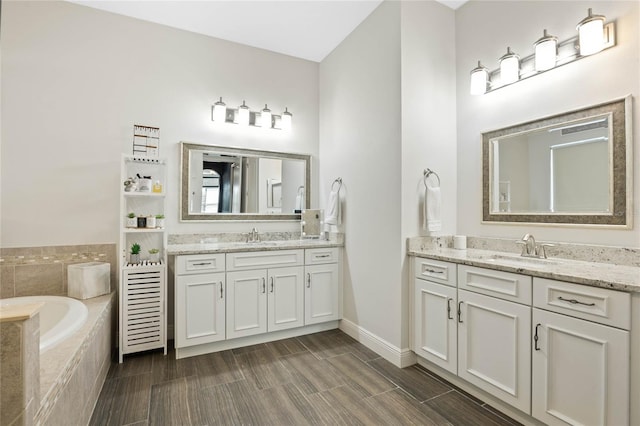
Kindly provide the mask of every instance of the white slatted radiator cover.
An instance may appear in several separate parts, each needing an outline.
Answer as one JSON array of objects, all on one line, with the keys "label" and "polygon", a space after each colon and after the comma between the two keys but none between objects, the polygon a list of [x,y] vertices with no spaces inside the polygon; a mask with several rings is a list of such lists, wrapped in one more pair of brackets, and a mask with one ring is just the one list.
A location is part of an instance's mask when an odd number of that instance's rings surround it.
[{"label": "white slatted radiator cover", "polygon": [[129,353],[158,348],[163,348],[165,344],[166,323],[165,316],[165,266],[157,267],[138,267],[123,269],[123,305],[122,309],[123,317],[123,353]]}]

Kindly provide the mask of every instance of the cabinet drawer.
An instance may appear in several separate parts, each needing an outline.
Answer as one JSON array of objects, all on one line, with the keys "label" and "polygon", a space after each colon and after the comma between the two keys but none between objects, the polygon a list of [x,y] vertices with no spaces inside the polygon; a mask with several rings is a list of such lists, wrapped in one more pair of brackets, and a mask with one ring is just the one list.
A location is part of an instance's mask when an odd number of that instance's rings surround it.
[{"label": "cabinet drawer", "polygon": [[451,286],[456,286],[456,264],[426,258],[416,257],[414,260],[414,271],[415,277]]},{"label": "cabinet drawer", "polygon": [[221,253],[219,254],[208,254],[186,255],[181,255],[176,257],[176,270],[178,275],[182,275],[197,274],[215,272],[225,272],[225,255]]},{"label": "cabinet drawer", "polygon": [[338,248],[319,248],[315,249],[305,249],[305,264],[308,265],[315,264],[334,263],[338,262],[339,253]]},{"label": "cabinet drawer", "polygon": [[494,270],[464,265],[458,265],[458,288],[524,304],[530,305],[532,298],[532,277],[524,275]]},{"label": "cabinet drawer", "polygon": [[284,250],[264,251],[231,253],[227,254],[227,270],[243,270],[265,268],[275,267],[296,266],[303,265],[304,255],[304,250]]},{"label": "cabinet drawer", "polygon": [[533,303],[535,307],[568,315],[628,330],[630,329],[631,301],[630,294],[623,292],[607,289],[535,277],[533,281]]}]

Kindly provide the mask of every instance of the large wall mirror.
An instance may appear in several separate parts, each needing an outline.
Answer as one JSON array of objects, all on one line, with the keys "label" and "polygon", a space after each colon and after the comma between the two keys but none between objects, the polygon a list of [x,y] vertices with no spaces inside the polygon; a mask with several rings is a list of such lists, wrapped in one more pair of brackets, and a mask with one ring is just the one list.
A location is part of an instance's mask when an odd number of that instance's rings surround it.
[{"label": "large wall mirror", "polygon": [[597,225],[627,228],[632,227],[632,172],[631,95],[626,98],[489,132],[483,134],[483,221],[488,222],[501,222],[585,225]]},{"label": "large wall mirror", "polygon": [[308,155],[223,147],[181,142],[181,197],[180,220],[185,221],[236,220],[295,220],[300,218],[301,211],[310,207],[310,165],[312,158]]}]

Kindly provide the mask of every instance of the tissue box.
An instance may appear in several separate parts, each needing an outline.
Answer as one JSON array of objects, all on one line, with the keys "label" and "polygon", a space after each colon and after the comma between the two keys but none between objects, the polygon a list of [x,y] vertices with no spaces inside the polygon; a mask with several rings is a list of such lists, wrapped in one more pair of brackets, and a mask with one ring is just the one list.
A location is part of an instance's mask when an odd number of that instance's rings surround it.
[{"label": "tissue box", "polygon": [[77,299],[86,299],[95,297],[110,293],[110,264],[102,262],[91,262],[87,263],[73,264],[68,266],[68,296]]}]

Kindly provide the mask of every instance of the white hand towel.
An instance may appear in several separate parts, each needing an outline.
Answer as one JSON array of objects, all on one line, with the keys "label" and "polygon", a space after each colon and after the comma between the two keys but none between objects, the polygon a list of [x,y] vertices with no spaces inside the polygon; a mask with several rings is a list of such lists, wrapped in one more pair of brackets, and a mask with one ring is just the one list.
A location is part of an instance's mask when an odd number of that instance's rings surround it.
[{"label": "white hand towel", "polygon": [[441,218],[441,194],[440,187],[429,187],[427,186],[425,191],[424,212],[424,221],[423,226],[426,231],[440,231],[442,227]]},{"label": "white hand towel", "polygon": [[332,225],[341,225],[341,209],[340,202],[339,191],[330,191],[325,217],[325,223]]}]

